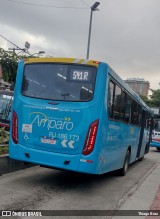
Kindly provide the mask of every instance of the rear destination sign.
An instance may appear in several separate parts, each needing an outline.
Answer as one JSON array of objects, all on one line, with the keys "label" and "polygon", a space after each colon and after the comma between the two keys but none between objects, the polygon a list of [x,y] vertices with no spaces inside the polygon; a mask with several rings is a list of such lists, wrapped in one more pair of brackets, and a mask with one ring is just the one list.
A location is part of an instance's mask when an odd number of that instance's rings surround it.
[{"label": "rear destination sign", "polygon": [[87,70],[79,69],[71,69],[70,74],[70,80],[77,81],[84,81],[89,82],[91,78],[91,71]]}]

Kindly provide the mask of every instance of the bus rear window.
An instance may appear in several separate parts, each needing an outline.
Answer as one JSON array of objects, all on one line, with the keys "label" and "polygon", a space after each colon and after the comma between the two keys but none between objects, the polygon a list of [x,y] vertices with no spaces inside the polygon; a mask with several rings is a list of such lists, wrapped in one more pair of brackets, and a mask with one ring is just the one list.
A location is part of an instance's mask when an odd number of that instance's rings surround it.
[{"label": "bus rear window", "polygon": [[96,68],[89,66],[66,64],[42,63],[36,64],[29,64],[25,65],[22,87],[22,94],[25,96],[36,98],[55,100],[68,101],[88,101],[93,98],[95,81],[96,77]]}]

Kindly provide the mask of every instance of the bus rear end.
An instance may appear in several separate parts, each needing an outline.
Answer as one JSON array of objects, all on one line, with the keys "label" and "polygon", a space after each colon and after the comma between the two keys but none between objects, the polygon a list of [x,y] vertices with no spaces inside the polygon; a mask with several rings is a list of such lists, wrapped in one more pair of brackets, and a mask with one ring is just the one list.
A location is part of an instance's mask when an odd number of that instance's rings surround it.
[{"label": "bus rear end", "polygon": [[96,144],[98,145],[98,128],[100,121],[101,106],[103,102],[100,97],[103,86],[99,87],[98,84],[103,83],[103,78],[101,74],[97,74],[98,63],[91,61],[86,64],[82,64],[82,59],[79,64],[73,59],[53,59],[42,58],[38,59],[30,59],[19,63],[15,89],[12,120],[12,129],[9,148],[10,157],[15,159],[34,163],[50,167],[89,173],[98,173],[98,162],[97,162],[99,150]]},{"label": "bus rear end", "polygon": [[155,115],[154,118],[154,128],[152,132],[152,139],[150,143],[151,148],[152,147],[156,147],[157,150],[160,151],[160,115]]}]

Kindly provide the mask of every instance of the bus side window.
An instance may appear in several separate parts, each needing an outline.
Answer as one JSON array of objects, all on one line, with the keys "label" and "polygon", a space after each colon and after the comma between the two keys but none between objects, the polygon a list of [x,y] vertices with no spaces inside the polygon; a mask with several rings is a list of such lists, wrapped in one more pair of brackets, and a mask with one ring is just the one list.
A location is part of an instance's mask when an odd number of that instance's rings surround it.
[{"label": "bus side window", "polygon": [[154,129],[158,129],[158,121],[155,120],[154,125]]},{"label": "bus side window", "polygon": [[137,125],[138,123],[138,106],[135,100],[132,100],[131,107],[131,124]]},{"label": "bus side window", "polygon": [[129,122],[130,112],[130,108],[131,100],[129,96],[128,96],[126,92],[123,91],[122,94],[122,100],[121,111],[122,119],[123,121],[128,123]]},{"label": "bus side window", "polygon": [[138,103],[138,116],[137,125],[141,126],[142,118],[142,108]]},{"label": "bus side window", "polygon": [[113,118],[113,108],[114,96],[114,92],[115,84],[114,83],[110,81],[109,83],[108,94],[108,109],[109,117],[112,118]]},{"label": "bus side window", "polygon": [[146,115],[146,119],[145,128],[150,129],[152,124],[151,118],[152,119],[150,114],[147,112]]},{"label": "bus side window", "polygon": [[115,90],[114,104],[113,113],[113,117],[116,119],[120,119],[121,115],[121,88],[120,87],[116,85]]}]

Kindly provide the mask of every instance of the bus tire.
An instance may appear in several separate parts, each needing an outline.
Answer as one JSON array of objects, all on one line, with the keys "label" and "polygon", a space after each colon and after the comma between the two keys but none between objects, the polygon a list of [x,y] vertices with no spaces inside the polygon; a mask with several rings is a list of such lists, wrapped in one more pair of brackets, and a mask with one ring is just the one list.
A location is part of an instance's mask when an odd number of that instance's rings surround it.
[{"label": "bus tire", "polygon": [[147,143],[145,150],[145,154],[149,153],[149,149],[150,149],[149,143]]},{"label": "bus tire", "polygon": [[160,147],[156,147],[157,150],[160,151]]},{"label": "bus tire", "polygon": [[139,160],[139,161],[143,161],[144,159],[144,154]]},{"label": "bus tire", "polygon": [[127,150],[124,161],[123,166],[119,171],[119,173],[121,176],[125,176],[129,166],[130,158],[130,150]]},{"label": "bus tire", "polygon": [[149,153],[148,152],[148,145],[146,145],[144,153],[142,157],[137,160],[139,161],[143,161],[144,159],[145,154]]}]

